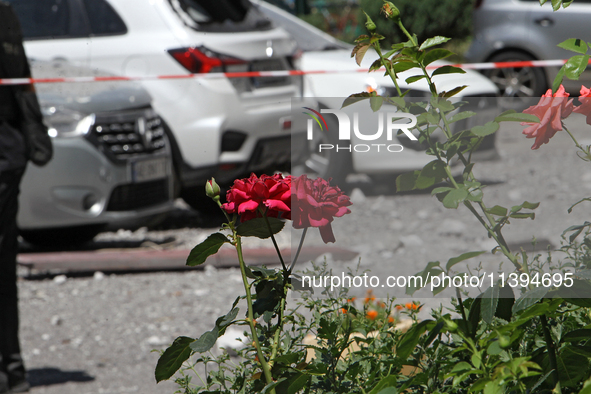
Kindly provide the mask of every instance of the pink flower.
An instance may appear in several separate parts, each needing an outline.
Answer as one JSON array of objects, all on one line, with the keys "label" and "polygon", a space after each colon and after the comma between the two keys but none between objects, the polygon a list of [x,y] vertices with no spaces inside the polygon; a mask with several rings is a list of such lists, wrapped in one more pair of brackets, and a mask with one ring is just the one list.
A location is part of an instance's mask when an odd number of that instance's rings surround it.
[{"label": "pink flower", "polygon": [[558,131],[562,130],[562,124],[561,120],[569,116],[573,110],[573,99],[568,100],[569,94],[565,92],[565,88],[561,85],[557,92],[553,96],[550,89],[543,95],[538,104],[523,111],[523,113],[536,115],[540,120],[540,123],[525,122],[521,123],[522,127],[526,125],[531,126],[522,131],[528,138],[536,138],[531,149],[538,149],[542,144],[546,144]]},{"label": "pink flower", "polygon": [[238,213],[240,216],[240,221],[244,222],[261,216],[259,208],[264,208],[266,217],[281,217],[285,219],[291,219],[291,177],[284,178],[282,175],[278,174],[271,176],[263,175],[259,178],[254,173],[248,178],[235,180],[233,186],[228,190],[226,198],[227,203],[222,204],[222,208],[229,213]]},{"label": "pink flower", "polygon": [[318,227],[324,243],[335,242],[335,238],[332,230],[331,223],[335,217],[340,217],[351,212],[347,207],[352,204],[349,199],[338,187],[329,185],[329,182],[321,178],[313,179],[308,179],[305,174],[292,180],[292,218],[294,228],[298,229],[310,227]]},{"label": "pink flower", "polygon": [[591,125],[591,89],[581,86],[580,95],[578,99],[581,103],[581,105],[575,108],[574,108],[573,112],[579,113],[584,115],[587,117],[586,122],[587,124]]}]

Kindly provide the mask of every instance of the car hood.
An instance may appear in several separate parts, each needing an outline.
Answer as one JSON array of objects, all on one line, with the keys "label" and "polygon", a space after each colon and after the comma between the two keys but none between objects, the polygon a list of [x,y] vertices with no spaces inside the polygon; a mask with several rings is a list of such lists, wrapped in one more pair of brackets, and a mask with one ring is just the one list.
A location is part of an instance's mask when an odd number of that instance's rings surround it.
[{"label": "car hood", "polygon": [[[145,107],[150,105],[152,100],[150,95],[139,83],[130,81],[103,81],[97,82],[40,83],[35,85],[40,104],[44,106],[50,105],[55,106],[57,105],[86,114],[126,110]],[[110,74],[82,67],[74,66],[66,62],[43,62],[30,60],[33,78],[51,78],[101,76],[110,76]]]},{"label": "car hood", "polygon": [[[319,70],[340,71],[340,73],[335,73],[340,86],[333,86],[334,90],[324,83],[322,87],[313,86],[314,93],[318,96],[328,97],[343,96],[343,91],[348,90],[347,95],[364,91],[368,85],[373,85],[389,87],[394,87],[393,83],[389,77],[384,77],[381,72],[366,73],[360,70],[368,69],[378,57],[376,53],[368,51],[359,67],[352,57],[349,50],[338,49],[334,50],[304,52],[300,60],[300,68],[304,71],[315,71]],[[439,91],[448,91],[458,86],[469,85],[462,92],[462,96],[494,95],[498,93],[498,89],[493,82],[479,73],[471,70],[465,70],[466,74],[447,74],[434,76],[433,80]],[[399,86],[404,89],[414,89],[429,92],[428,84],[424,79],[410,84],[405,83],[406,78],[420,73],[418,69],[399,73]],[[310,74],[316,81],[330,74]],[[433,65],[445,65],[450,63],[443,61],[436,61]],[[342,94],[330,94],[332,90]],[[344,71],[352,71],[349,73],[341,73]]]}]

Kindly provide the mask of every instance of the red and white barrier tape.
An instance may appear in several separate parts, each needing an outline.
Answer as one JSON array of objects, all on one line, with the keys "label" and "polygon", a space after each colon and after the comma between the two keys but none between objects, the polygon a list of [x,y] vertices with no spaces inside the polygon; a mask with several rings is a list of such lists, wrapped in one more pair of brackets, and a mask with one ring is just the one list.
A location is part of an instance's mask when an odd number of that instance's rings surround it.
[{"label": "red and white barrier tape", "polygon": [[[203,78],[212,79],[224,77],[229,78],[254,77],[279,77],[318,74],[327,74],[361,72],[368,72],[368,69],[355,69],[353,70],[314,70],[310,71],[292,70],[249,72],[238,72],[195,74],[164,75],[142,76],[133,77],[117,76],[77,77],[49,78],[32,78],[0,79],[0,85],[20,85],[24,84],[61,83],[91,82],[114,81],[131,81],[156,80]],[[562,66],[567,60],[558,59],[556,60],[522,61],[504,62],[473,63],[457,64],[452,64],[452,66],[468,69],[478,70],[489,69],[510,68]],[[426,69],[436,69],[442,65],[429,65]]]}]

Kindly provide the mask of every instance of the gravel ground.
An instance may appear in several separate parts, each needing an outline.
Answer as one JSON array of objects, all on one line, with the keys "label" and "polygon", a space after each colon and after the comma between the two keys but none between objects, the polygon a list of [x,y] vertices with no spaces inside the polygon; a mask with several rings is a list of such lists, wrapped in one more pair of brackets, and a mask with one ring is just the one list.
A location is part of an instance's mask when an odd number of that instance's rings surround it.
[{"label": "gravel ground", "polygon": [[[177,335],[197,336],[210,329],[216,317],[225,313],[236,296],[241,293],[241,279],[237,269],[208,270],[107,275],[97,273],[76,277],[20,278],[20,287],[22,348],[34,394],[127,393],[174,393],[175,385],[169,381],[156,385],[153,374],[159,354],[152,349],[163,350]],[[446,210],[428,192],[394,196],[386,182],[369,183],[358,177],[352,187],[353,213],[335,221],[336,245],[360,252],[361,267],[379,276],[415,273],[431,260],[445,261],[464,252],[483,249],[493,248],[479,224],[466,209]],[[513,248],[534,249],[530,242],[534,235],[538,240],[537,250],[544,250],[548,244],[559,246],[560,233],[568,226],[582,222],[588,207],[582,206],[569,216],[565,210],[580,198],[591,192],[591,169],[576,157],[572,144],[563,132],[538,151],[530,151],[531,142],[521,135],[521,127],[500,129],[497,142],[502,159],[476,167],[477,175],[488,184],[485,201],[490,205],[516,206],[525,200],[542,202],[535,221],[515,221],[504,231]],[[170,248],[190,248],[213,231],[218,219],[200,215],[179,203],[179,208],[163,226],[156,230],[121,231],[101,234],[89,248],[157,245]],[[332,262],[329,255],[328,260],[335,269],[356,265],[357,261]],[[448,300],[440,299],[425,299],[426,306],[434,307]],[[318,234],[312,231],[308,238],[311,245],[320,243]],[[498,262],[502,258],[489,254],[483,256],[482,261]],[[291,239],[287,231],[280,240],[281,246],[289,245]],[[260,247],[261,243],[249,239],[245,247]]]}]

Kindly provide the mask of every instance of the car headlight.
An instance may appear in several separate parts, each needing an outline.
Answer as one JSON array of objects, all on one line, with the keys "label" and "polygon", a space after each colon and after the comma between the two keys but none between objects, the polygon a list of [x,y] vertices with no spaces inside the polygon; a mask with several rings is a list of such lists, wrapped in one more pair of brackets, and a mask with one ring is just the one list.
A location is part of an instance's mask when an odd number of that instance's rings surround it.
[{"label": "car headlight", "polygon": [[80,112],[65,108],[61,108],[56,106],[44,106],[42,109],[44,119],[49,129],[48,134],[54,138],[58,137],[63,138],[76,137],[86,135],[90,130],[95,121],[95,114],[88,115]]}]

